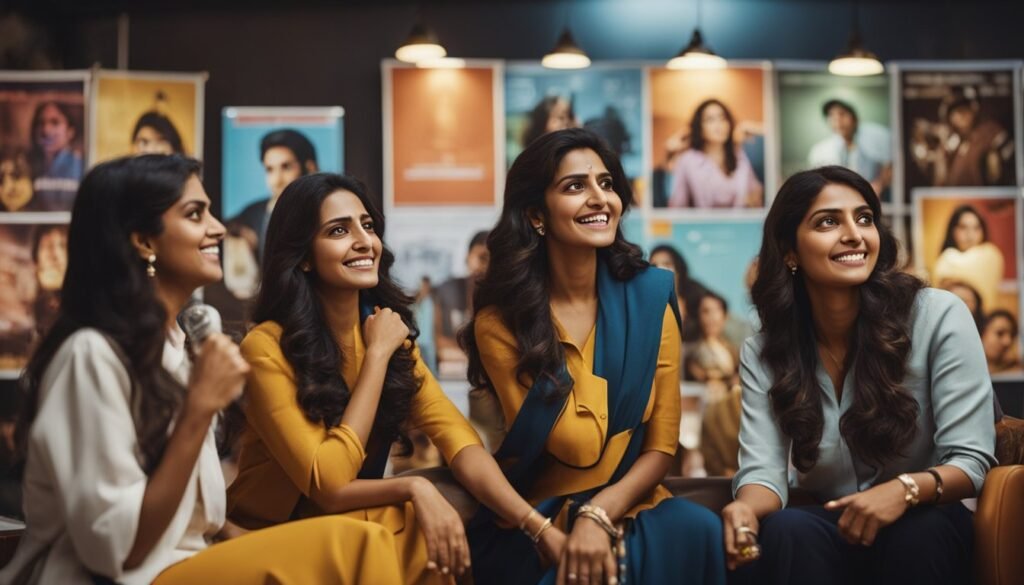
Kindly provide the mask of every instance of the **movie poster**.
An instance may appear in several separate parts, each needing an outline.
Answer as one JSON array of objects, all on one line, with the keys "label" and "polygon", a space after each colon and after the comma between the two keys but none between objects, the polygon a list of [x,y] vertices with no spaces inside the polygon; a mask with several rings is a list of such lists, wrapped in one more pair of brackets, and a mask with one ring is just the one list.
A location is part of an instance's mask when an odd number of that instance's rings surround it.
[{"label": "movie poster", "polygon": [[391,274],[400,285],[416,298],[416,320],[421,332],[417,342],[425,361],[441,378],[465,379],[466,358],[456,342],[456,333],[472,316],[471,310],[474,281],[485,273],[490,262],[486,239],[498,216],[495,210],[438,210],[396,210],[387,217],[385,244],[396,255]]},{"label": "movie poster", "polygon": [[[678,306],[683,319],[683,361],[681,365],[682,418],[680,424],[680,440],[690,450],[711,448],[711,444],[701,445],[702,411],[706,417],[711,410],[719,411],[726,398],[737,396],[733,391],[739,383],[739,353],[746,338],[754,334],[759,322],[751,302],[749,291],[757,272],[756,257],[759,252],[763,220],[759,217],[716,218],[707,213],[694,217],[683,220],[654,219],[649,222],[648,243],[648,260],[656,266],[673,271],[676,275]],[[710,474],[726,473],[713,459],[704,461]]]},{"label": "movie poster", "polygon": [[178,153],[202,160],[205,74],[99,71],[95,77],[93,87],[93,120],[92,161],[99,162],[126,155]]},{"label": "movie poster", "polygon": [[823,70],[783,70],[777,73],[782,181],[799,171],[829,165],[838,165],[851,169],[869,181],[883,202],[891,201],[891,185],[893,173],[893,138],[890,128],[890,89],[888,76],[849,77],[835,76]]},{"label": "movie poster", "polygon": [[961,188],[957,189],[915,189],[913,194],[915,219],[915,267],[933,286],[953,292],[964,301],[973,314],[985,347],[991,374],[1018,371],[1020,364],[1019,324],[1021,313],[1021,280],[1024,249],[1022,201],[1016,189],[977,189]]},{"label": "movie poster", "polygon": [[475,65],[454,69],[435,69],[406,67],[386,62],[381,66],[384,85],[384,197],[386,214],[393,207],[426,206],[494,206],[503,187],[503,159],[497,138],[500,134],[500,68],[492,65]]},{"label": "movie poster", "polygon": [[927,69],[918,64],[898,68],[903,168],[903,187],[906,198],[915,187],[951,187],[1012,186],[1018,184],[1016,134],[1018,126],[1015,102],[1016,74],[1013,69],[987,67],[983,64],[959,63],[947,67]]},{"label": "movie poster", "polygon": [[89,80],[87,72],[0,72],[0,214],[12,212],[67,212],[71,210],[77,189],[87,164],[86,148],[88,141],[85,106]]},{"label": "movie poster", "polygon": [[598,66],[576,71],[554,70],[537,65],[507,65],[505,71],[505,145],[506,161],[509,166],[529,142],[546,133],[566,128],[581,127],[599,134],[620,158],[624,171],[634,185],[635,203],[640,204],[644,172],[643,147],[643,71],[637,67]]},{"label": "movie poster", "polygon": [[652,69],[648,72],[651,109],[652,199],[654,208],[737,209],[765,207],[766,195],[775,185],[770,163],[771,143],[765,139],[770,130],[770,104],[765,67],[731,67],[723,70],[684,70]]},{"label": "movie poster", "polygon": [[31,223],[1,223],[0,228],[0,376],[16,375],[27,363],[30,349],[45,333],[56,319],[60,303],[60,294],[68,259],[67,247],[68,227],[66,223],[41,224]]},{"label": "movie poster", "polygon": [[246,320],[260,281],[260,267],[267,224],[278,197],[291,182],[304,175],[317,172],[344,172],[343,107],[227,107],[222,112],[223,147],[222,214],[227,231],[223,247],[224,281],[204,289],[205,300],[221,311],[223,323],[228,330],[242,333],[246,331]]}]

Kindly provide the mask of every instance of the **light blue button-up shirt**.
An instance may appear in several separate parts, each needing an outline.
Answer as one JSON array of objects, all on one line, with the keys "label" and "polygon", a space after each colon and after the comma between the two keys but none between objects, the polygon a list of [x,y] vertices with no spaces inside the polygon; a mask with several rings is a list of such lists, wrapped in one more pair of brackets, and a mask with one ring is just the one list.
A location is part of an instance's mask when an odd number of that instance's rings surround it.
[{"label": "light blue button-up shirt", "polygon": [[904,386],[919,404],[916,435],[903,452],[879,469],[854,458],[839,431],[839,421],[854,400],[856,379],[848,372],[840,402],[825,368],[819,362],[816,374],[821,389],[824,424],[818,463],[806,473],[789,474],[790,439],[784,435],[776,421],[768,394],[774,376],[760,357],[763,335],[748,338],[741,352],[742,410],[740,437],[739,470],[733,481],[734,494],[742,485],[759,484],[775,492],[785,507],[790,484],[809,490],[818,500],[823,502],[866,489],[905,473],[919,472],[937,465],[952,465],[964,471],[979,493],[986,474],[994,462],[995,441],[992,387],[983,350],[973,318],[964,303],[953,294],[935,289],[923,289],[918,295],[910,318],[911,346]]}]

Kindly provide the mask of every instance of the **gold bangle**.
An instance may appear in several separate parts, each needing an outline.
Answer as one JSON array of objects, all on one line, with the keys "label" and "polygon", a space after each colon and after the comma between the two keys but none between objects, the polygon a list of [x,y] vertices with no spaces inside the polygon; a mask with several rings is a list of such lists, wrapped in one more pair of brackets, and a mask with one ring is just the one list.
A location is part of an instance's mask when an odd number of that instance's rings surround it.
[{"label": "gold bangle", "polygon": [[531,534],[527,532],[534,544],[538,544],[541,537],[544,532],[553,526],[551,518],[545,518],[545,521],[536,533],[537,534]]},{"label": "gold bangle", "polygon": [[916,481],[909,474],[903,473],[897,476],[897,479],[903,484],[905,491],[905,502],[910,506],[917,506],[919,502],[920,489]]},{"label": "gold bangle", "polygon": [[606,511],[599,506],[588,503],[579,507],[577,513],[577,517],[585,517],[594,521],[608,534],[610,538],[614,540],[620,537],[621,533],[621,529],[616,528],[610,519]]},{"label": "gold bangle", "polygon": [[526,532],[526,525],[530,518],[535,514],[539,514],[535,508],[531,508],[527,514],[520,520],[519,527],[520,531]]}]

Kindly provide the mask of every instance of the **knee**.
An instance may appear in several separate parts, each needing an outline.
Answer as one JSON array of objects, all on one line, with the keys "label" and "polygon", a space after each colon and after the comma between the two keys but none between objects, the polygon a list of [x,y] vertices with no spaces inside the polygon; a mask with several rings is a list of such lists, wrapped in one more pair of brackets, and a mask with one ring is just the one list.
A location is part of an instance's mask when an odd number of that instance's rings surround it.
[{"label": "knee", "polygon": [[304,528],[304,533],[309,537],[321,542],[328,542],[340,545],[349,546],[356,542],[364,543],[385,541],[393,537],[391,533],[383,524],[355,519],[339,515],[331,515],[309,520],[310,525]]},{"label": "knee", "polygon": [[936,507],[913,509],[895,522],[880,531],[875,545],[884,549],[886,553],[897,557],[910,559],[925,555],[930,558],[934,555],[955,556],[958,550],[970,546],[970,535],[959,534],[952,522]]},{"label": "knee", "polygon": [[812,542],[821,538],[820,531],[817,526],[816,517],[806,512],[792,508],[785,508],[771,514],[764,518],[761,523],[759,539],[761,543],[767,546],[782,542],[801,543]]},{"label": "knee", "polygon": [[658,504],[658,509],[665,508],[666,515],[675,518],[681,519],[680,524],[693,533],[704,535],[708,540],[717,544],[722,541],[722,522],[718,515],[705,507],[680,497],[674,497]]}]

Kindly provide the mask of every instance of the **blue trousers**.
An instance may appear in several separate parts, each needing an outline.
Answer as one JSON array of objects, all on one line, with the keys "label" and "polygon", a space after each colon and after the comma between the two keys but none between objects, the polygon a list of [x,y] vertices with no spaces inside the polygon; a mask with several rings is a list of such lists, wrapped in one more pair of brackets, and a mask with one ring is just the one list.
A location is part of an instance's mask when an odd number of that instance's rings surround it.
[{"label": "blue trousers", "polygon": [[842,512],[830,512],[819,506],[785,508],[768,516],[761,523],[759,540],[763,551],[760,559],[730,572],[729,585],[800,585],[807,584],[862,585],[963,585],[972,583],[973,533],[973,514],[958,502],[940,506],[925,505],[911,509],[893,524],[879,531],[874,544],[869,547],[848,544],[838,533],[837,523]]}]

